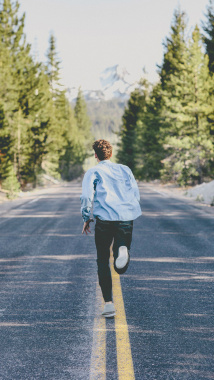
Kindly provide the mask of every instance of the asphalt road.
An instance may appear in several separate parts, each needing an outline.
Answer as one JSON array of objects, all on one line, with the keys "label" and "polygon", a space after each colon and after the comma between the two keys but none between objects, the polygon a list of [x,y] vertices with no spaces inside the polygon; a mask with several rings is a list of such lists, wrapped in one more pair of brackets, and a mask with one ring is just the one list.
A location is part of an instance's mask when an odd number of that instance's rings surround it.
[{"label": "asphalt road", "polygon": [[[116,379],[161,380],[199,380],[214,379],[214,217],[214,209],[196,205],[157,192],[149,186],[145,185],[140,186],[141,191],[143,216],[135,221],[130,266],[126,274],[114,280],[114,293],[117,300],[117,317],[106,321],[100,317],[102,306],[100,291],[97,287],[96,256],[93,233],[88,236],[81,236],[82,223],[79,199],[81,189],[79,184],[73,183],[67,186],[55,188],[31,199],[8,205],[0,205],[0,343],[0,380],[31,380],[35,379],[62,380],[68,379],[79,380],[112,380]],[[127,334],[124,345],[125,349],[120,349],[124,334]],[[123,365],[123,357],[128,351],[129,357]],[[134,375],[129,370],[133,364]]]}]

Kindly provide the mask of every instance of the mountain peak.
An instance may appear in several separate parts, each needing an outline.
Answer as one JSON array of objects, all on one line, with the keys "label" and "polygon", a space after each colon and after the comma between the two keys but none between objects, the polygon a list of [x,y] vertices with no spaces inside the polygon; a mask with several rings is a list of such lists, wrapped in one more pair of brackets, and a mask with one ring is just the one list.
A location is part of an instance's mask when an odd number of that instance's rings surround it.
[{"label": "mountain peak", "polygon": [[114,84],[116,82],[122,81],[121,82],[129,84],[126,77],[130,75],[126,69],[126,68],[121,66],[118,64],[113,66],[107,68],[102,72],[100,77],[101,87],[102,87],[104,91]]},{"label": "mountain peak", "polygon": [[123,100],[128,100],[131,92],[138,86],[138,82],[133,82],[130,78],[130,74],[125,67],[118,64],[108,67],[101,73],[100,78],[101,88],[97,90],[91,90],[83,91],[86,100],[109,100],[113,98],[117,98]]}]

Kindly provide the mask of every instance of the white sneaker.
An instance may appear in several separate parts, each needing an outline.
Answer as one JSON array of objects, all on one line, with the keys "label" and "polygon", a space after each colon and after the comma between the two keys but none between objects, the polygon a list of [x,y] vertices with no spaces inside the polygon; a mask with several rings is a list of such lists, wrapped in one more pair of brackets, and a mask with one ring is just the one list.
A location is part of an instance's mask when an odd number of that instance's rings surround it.
[{"label": "white sneaker", "polygon": [[107,318],[108,318],[112,317],[116,315],[115,308],[113,303],[107,303],[106,305],[105,303],[104,309],[102,313],[103,316]]},{"label": "white sneaker", "polygon": [[118,257],[115,262],[115,265],[117,269],[123,269],[127,264],[129,260],[129,255],[128,250],[126,246],[120,246],[119,248]]}]

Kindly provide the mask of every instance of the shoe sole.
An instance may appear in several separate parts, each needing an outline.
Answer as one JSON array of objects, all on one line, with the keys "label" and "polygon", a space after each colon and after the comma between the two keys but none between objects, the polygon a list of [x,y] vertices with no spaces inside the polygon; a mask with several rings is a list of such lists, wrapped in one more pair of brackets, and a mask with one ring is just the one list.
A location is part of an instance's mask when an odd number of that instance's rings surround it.
[{"label": "shoe sole", "polygon": [[122,274],[125,273],[128,267],[130,260],[130,255],[128,250],[128,258],[127,262],[123,268],[117,268],[116,265],[116,260],[114,260],[114,269],[118,274]]},{"label": "shoe sole", "polygon": [[122,260],[120,259],[119,258],[119,257],[116,259],[115,264],[118,270],[119,269],[123,269],[126,264],[127,266],[128,258],[128,250],[126,249],[125,251],[126,255],[127,256],[123,258],[123,262],[125,262],[125,264],[121,265],[122,264],[118,263],[118,260]]},{"label": "shoe sole", "polygon": [[102,312],[102,316],[106,318],[110,318],[116,315],[116,312],[111,312],[113,313],[107,313],[103,314]]}]

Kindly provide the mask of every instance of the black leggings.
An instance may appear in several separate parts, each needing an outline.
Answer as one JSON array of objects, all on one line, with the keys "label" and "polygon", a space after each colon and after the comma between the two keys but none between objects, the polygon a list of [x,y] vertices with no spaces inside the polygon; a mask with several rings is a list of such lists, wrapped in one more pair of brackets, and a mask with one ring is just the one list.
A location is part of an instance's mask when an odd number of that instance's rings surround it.
[{"label": "black leggings", "polygon": [[97,256],[98,274],[99,282],[105,302],[112,301],[112,281],[110,267],[109,268],[110,247],[114,239],[113,249],[114,261],[118,256],[118,250],[120,246],[126,246],[130,250],[131,243],[132,239],[133,221],[103,221],[97,218],[95,229],[95,242],[97,250]]}]

